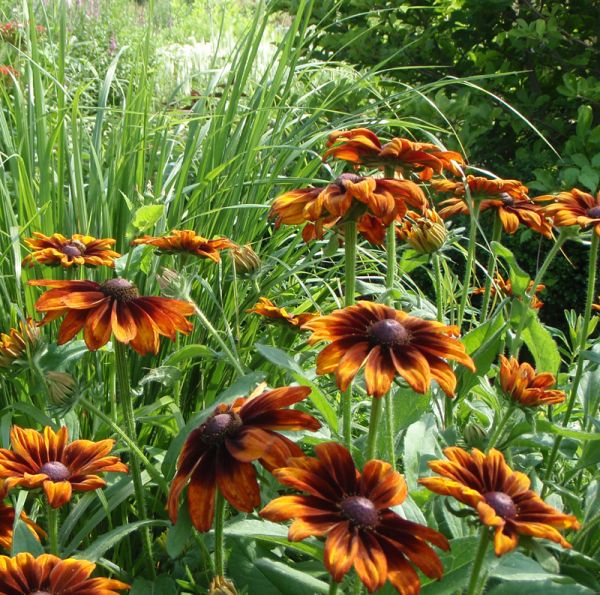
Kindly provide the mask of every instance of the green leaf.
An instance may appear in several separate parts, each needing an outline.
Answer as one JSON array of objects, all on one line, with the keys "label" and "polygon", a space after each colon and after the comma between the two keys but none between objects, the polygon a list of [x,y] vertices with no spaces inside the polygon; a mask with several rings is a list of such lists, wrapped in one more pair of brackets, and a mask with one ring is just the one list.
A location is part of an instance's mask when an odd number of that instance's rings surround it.
[{"label": "green leaf", "polygon": [[524,341],[535,360],[537,372],[549,372],[556,375],[560,366],[561,362],[560,354],[557,345],[549,331],[543,326],[536,315],[530,317],[527,325],[523,330],[522,336]]},{"label": "green leaf", "polygon": [[441,458],[442,454],[439,445],[439,434],[435,418],[432,413],[426,413],[420,420],[410,425],[406,433],[404,441],[404,456],[405,476],[410,490],[418,488],[417,479],[428,472],[427,462],[432,459]]},{"label": "green leaf", "polygon": [[591,127],[593,120],[593,111],[590,105],[581,105],[578,110],[577,119],[576,129],[576,133],[578,137],[584,137]]},{"label": "green leaf", "polygon": [[491,245],[492,251],[499,257],[503,258],[509,266],[509,275],[512,286],[512,292],[515,297],[520,297],[524,295],[527,289],[530,279],[529,275],[519,266],[512,252],[499,242],[492,242]]},{"label": "green leaf", "polygon": [[590,166],[586,166],[582,168],[580,173],[578,177],[579,182],[589,190],[592,192],[596,191],[600,182],[600,175],[595,169]]},{"label": "green leaf", "polygon": [[162,216],[164,211],[164,205],[147,205],[139,208],[133,215],[132,225],[139,231],[145,231],[153,227],[159,220]]},{"label": "green leaf", "polygon": [[203,358],[212,359],[216,357],[216,353],[206,345],[192,344],[183,347],[168,356],[164,361],[164,365],[174,365],[183,361],[190,359]]},{"label": "green leaf", "polygon": [[189,514],[189,508],[185,499],[181,507],[180,505],[176,524],[168,528],[166,546],[167,552],[171,558],[175,559],[180,555],[191,537],[193,533],[193,528]]},{"label": "green leaf", "polygon": [[175,580],[170,576],[162,574],[156,577],[153,581],[146,579],[136,579],[133,584],[129,595],[176,595],[179,593]]},{"label": "green leaf", "polygon": [[536,422],[536,430],[540,432],[544,432],[561,435],[562,436],[583,441],[593,441],[600,440],[600,432],[586,432],[574,430],[553,424],[546,420],[538,419]]}]

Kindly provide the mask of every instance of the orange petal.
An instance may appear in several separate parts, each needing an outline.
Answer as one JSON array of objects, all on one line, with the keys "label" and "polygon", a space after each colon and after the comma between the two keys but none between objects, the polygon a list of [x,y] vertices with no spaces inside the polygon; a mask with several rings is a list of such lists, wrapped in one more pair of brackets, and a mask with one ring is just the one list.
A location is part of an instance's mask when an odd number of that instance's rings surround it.
[{"label": "orange petal", "polygon": [[350,525],[348,521],[340,522],[340,523],[330,531],[325,544],[324,555],[324,564],[334,581],[340,582],[353,565],[359,548],[360,537],[350,530]]},{"label": "orange petal", "polygon": [[50,481],[45,481],[43,484],[43,488],[49,503],[52,508],[58,508],[64,505],[71,499],[72,491],[71,484],[67,481],[56,482]]},{"label": "orange petal", "polygon": [[226,500],[235,508],[243,512],[251,512],[260,505],[260,491],[256,477],[256,472],[252,464],[240,462],[231,456],[224,448],[219,451],[216,466],[216,478],[218,487]]},{"label": "orange petal", "polygon": [[216,480],[216,472],[214,456],[204,456],[199,463],[192,475],[187,495],[189,511],[192,523],[197,530],[201,532],[206,532],[210,530],[213,521],[215,504]]}]

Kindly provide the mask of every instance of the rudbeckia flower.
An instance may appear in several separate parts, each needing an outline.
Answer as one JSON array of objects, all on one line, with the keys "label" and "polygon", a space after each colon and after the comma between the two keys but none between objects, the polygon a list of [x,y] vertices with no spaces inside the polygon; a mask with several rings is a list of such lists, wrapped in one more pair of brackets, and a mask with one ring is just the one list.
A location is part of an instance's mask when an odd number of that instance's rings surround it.
[{"label": "rudbeckia flower", "polygon": [[420,170],[420,179],[429,180],[435,173],[439,174],[446,170],[455,175],[461,175],[460,169],[455,164],[464,164],[464,158],[457,152],[441,150],[437,145],[430,143],[413,142],[405,138],[393,138],[390,142],[383,144],[376,134],[366,128],[360,128],[347,131],[337,131],[330,134],[327,144],[329,148],[323,155],[326,160],[329,156],[359,165],[364,165],[382,168],[388,166],[402,172]]},{"label": "rudbeckia flower", "polygon": [[[505,231],[509,234],[514,234],[521,223],[546,237],[551,237],[551,226],[545,217],[543,209],[527,196],[528,188],[517,180],[491,179],[469,175],[467,179],[467,184],[474,199],[481,200],[480,207],[481,212],[491,209],[495,209]],[[459,214],[469,214],[469,208],[465,199],[465,188],[463,183],[446,180],[435,180],[431,182],[432,189],[439,193],[452,194],[452,197],[441,202],[440,217],[447,218]]]},{"label": "rudbeckia flower", "polygon": [[[516,297],[513,292],[512,283],[509,279],[505,280],[499,273],[496,273],[493,284],[490,290],[491,295],[495,295],[499,291],[504,296],[513,298]],[[534,294],[529,305],[534,309],[538,309],[542,308],[544,304],[535,294],[545,290],[545,285],[541,284],[537,284]],[[484,286],[473,290],[473,295],[483,294],[485,290]],[[533,285],[533,281],[530,281],[527,288],[527,292],[531,292]],[[522,299],[519,295],[518,300]]]},{"label": "rudbeckia flower", "polygon": [[471,454],[458,447],[451,447],[443,450],[448,460],[429,461],[429,468],[443,477],[432,477],[420,479],[420,483],[430,490],[438,494],[451,496],[476,510],[482,523],[495,529],[494,546],[497,557],[507,553],[517,548],[519,534],[548,539],[557,543],[566,548],[571,547],[557,529],[579,529],[579,523],[574,516],[564,514],[543,502],[535,492],[531,491],[529,478],[521,472],[514,471],[506,464],[503,454],[494,448],[486,455],[477,449],[473,449]]},{"label": "rudbeckia flower", "polygon": [[[13,529],[15,517],[15,511],[12,506],[4,502],[7,495],[7,488],[3,481],[0,485],[0,547],[9,551],[12,549],[13,541]],[[42,529],[32,521],[22,512],[20,517],[32,533],[35,539],[39,540],[39,537],[45,535]]]},{"label": "rudbeckia flower", "polygon": [[169,492],[167,508],[172,522],[176,523],[180,495],[189,480],[189,486],[187,496],[188,508],[193,525],[201,532],[207,532],[212,524],[215,506],[215,495],[217,488],[232,507],[243,512],[250,512],[260,505],[260,492],[253,461],[257,461],[269,471],[286,464],[288,457],[302,456],[302,450],[292,441],[275,431],[318,430],[321,424],[314,417],[301,411],[292,410],[287,407],[305,399],[311,390],[306,387],[284,387],[236,399],[231,405],[220,404],[209,418],[188,436],[178,460],[178,469]]},{"label": "rudbeckia flower", "polygon": [[552,200],[553,202],[543,207],[544,211],[547,216],[552,218],[554,225],[558,227],[578,225],[582,228],[593,227],[596,234],[600,236],[600,192],[595,196],[575,188],[568,192],[562,192],[555,196],[548,195],[537,197],[535,200],[540,202]]},{"label": "rudbeckia flower", "polygon": [[192,230],[173,230],[169,235],[161,237],[156,237],[145,235],[132,241],[132,245],[149,245],[155,247],[159,253],[174,253],[189,254],[200,257],[209,259],[217,263],[220,261],[220,251],[227,249],[236,247],[236,244],[224,237],[216,238],[211,240],[198,235]]},{"label": "rudbeckia flower", "polygon": [[340,582],[352,566],[370,593],[382,588],[388,579],[399,594],[410,595],[419,593],[420,579],[413,566],[418,567],[427,577],[440,579],[444,571],[441,562],[429,543],[445,550],[449,549],[448,541],[443,535],[427,527],[404,519],[390,509],[401,504],[407,496],[407,487],[404,478],[392,469],[389,463],[378,460],[368,460],[360,474],[347,448],[335,443],[325,443],[315,447],[317,458],[302,457],[289,459],[287,467],[277,469],[272,473],[283,485],[306,493],[308,495],[288,495],[277,498],[268,504],[259,515],[276,522],[294,519],[288,534],[289,541],[299,541],[311,536],[325,536],[324,564],[334,581]]},{"label": "rudbeckia flower", "polygon": [[317,357],[317,374],[335,373],[337,384],[341,391],[345,391],[360,369],[364,367],[367,394],[380,398],[389,391],[396,375],[400,375],[417,393],[426,393],[432,380],[436,380],[447,396],[453,396],[456,386],[456,377],[445,359],[455,360],[474,371],[474,363],[466,353],[464,345],[451,335],[459,334],[457,328],[412,316],[384,305],[360,300],[356,305],[340,309],[305,324],[304,328],[314,332],[309,339],[310,344],[325,340],[331,342]]},{"label": "rudbeckia flower", "polygon": [[67,268],[78,265],[83,265],[91,267],[102,266],[114,267],[114,259],[121,255],[109,248],[117,242],[113,239],[97,239],[91,236],[79,234],[74,234],[70,239],[58,233],[48,236],[35,231],[34,238],[24,239],[26,245],[34,251],[23,260],[24,265],[33,266],[34,261],[40,264],[52,266],[61,266]]},{"label": "rudbeckia flower", "polygon": [[251,309],[245,311],[249,313],[254,313],[273,320],[276,321],[281,321],[298,329],[307,322],[319,316],[319,314],[313,313],[304,313],[295,315],[289,312],[284,308],[277,307],[272,301],[265,297],[260,297],[258,303]]},{"label": "rudbeckia flower", "polygon": [[85,440],[76,440],[69,443],[67,427],[62,427],[57,433],[47,426],[42,433],[33,430],[13,426],[10,433],[12,450],[0,449],[0,479],[5,479],[8,491],[17,486],[28,489],[43,488],[49,503],[54,508],[59,508],[71,499],[73,491],[89,491],[104,487],[106,483],[97,473],[112,472],[127,473],[128,467],[116,456],[108,456],[114,445],[114,441],[109,439],[96,442]]},{"label": "rudbeckia flower", "polygon": [[27,346],[34,347],[39,339],[39,331],[30,317],[25,322],[21,321],[19,324],[19,329],[11,328],[8,334],[4,333],[0,333],[0,368],[6,368],[10,366],[13,361],[26,357]]},{"label": "rudbeckia flower", "polygon": [[43,554],[35,558],[29,553],[19,553],[14,557],[0,556],[0,594],[5,595],[117,595],[122,591],[130,589],[130,586],[115,579],[99,578],[89,578],[96,566],[93,562],[71,558],[63,560],[53,555]]},{"label": "rudbeckia flower", "polygon": [[537,374],[529,363],[519,363],[515,357],[508,359],[501,354],[499,376],[501,389],[508,397],[521,406],[530,407],[555,404],[563,402],[567,396],[560,390],[552,390],[551,388],[557,381],[552,373],[543,373]]},{"label": "rudbeckia flower", "polygon": [[36,310],[47,313],[41,324],[45,324],[64,316],[59,332],[57,343],[63,344],[71,340],[83,329],[85,343],[90,350],[97,350],[107,343],[113,333],[117,341],[128,344],[140,354],[158,353],[159,345],[159,334],[175,340],[177,331],[187,335],[192,329],[192,325],[185,317],[194,314],[194,307],[192,303],[161,297],[146,297],[140,296],[134,284],[122,278],[114,278],[100,284],[90,281],[68,281],[30,280],[29,285],[49,287],[53,288],[41,296],[35,304]]}]

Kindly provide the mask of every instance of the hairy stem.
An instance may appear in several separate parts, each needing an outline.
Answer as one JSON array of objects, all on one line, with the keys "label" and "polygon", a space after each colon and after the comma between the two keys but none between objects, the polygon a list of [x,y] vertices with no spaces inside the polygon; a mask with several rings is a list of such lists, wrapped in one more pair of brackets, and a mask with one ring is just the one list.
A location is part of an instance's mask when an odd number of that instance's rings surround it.
[{"label": "hairy stem", "polygon": [[[356,280],[357,231],[357,225],[355,220],[349,220],[345,222],[344,234],[345,248],[344,262],[345,270],[345,279],[344,300],[345,306],[350,306],[354,304]],[[352,422],[351,418],[352,406],[352,386],[351,384],[342,396],[342,412],[343,434],[344,441],[347,447],[351,449],[352,437]]]},{"label": "hairy stem", "polygon": [[215,567],[215,572],[216,576],[224,576],[224,529],[225,507],[225,500],[219,489],[217,491],[215,509],[215,547],[214,551]]},{"label": "hairy stem", "polygon": [[[480,322],[484,322],[487,317],[487,312],[491,296],[491,289],[495,273],[497,258],[492,248],[490,251],[487,266],[487,274],[483,300],[480,315]],[[490,249],[492,243],[500,240],[502,229],[501,218],[496,214],[493,227],[492,238],[490,244]]]},{"label": "hairy stem", "polygon": [[487,549],[489,537],[489,530],[487,526],[483,525],[480,531],[480,539],[476,557],[474,561],[467,591],[467,595],[475,595],[482,590],[480,583],[480,576]]}]

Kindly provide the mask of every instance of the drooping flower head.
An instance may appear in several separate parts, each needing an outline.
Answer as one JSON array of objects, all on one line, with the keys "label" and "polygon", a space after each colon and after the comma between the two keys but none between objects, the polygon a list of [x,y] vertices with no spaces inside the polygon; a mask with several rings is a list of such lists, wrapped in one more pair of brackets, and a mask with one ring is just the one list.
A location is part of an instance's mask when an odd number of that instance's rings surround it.
[{"label": "drooping flower head", "polygon": [[543,207],[545,214],[552,219],[555,226],[560,227],[578,225],[582,228],[586,228],[593,227],[595,233],[600,236],[600,191],[595,197],[590,194],[574,188],[567,192],[561,192],[556,196],[546,195],[535,198],[536,202],[544,202],[552,200],[553,202]]},{"label": "drooping flower head", "polygon": [[106,344],[114,333],[115,340],[129,345],[140,354],[158,353],[160,335],[175,341],[177,331],[187,335],[193,329],[192,325],[185,317],[194,314],[194,305],[188,302],[160,297],[142,297],[133,283],[121,278],[114,278],[101,284],[90,281],[65,281],[35,280],[29,281],[30,285],[53,288],[41,296],[35,304],[37,311],[47,313],[41,324],[45,324],[64,316],[59,332],[57,343],[63,344],[71,340],[83,329],[85,343],[90,350],[97,350]]},{"label": "drooping flower head", "polygon": [[405,241],[418,252],[425,254],[436,252],[443,246],[447,236],[447,231],[443,221],[437,212],[432,209],[428,209],[422,214],[409,211],[396,228],[396,237],[401,240]]},{"label": "drooping flower head", "polygon": [[564,391],[550,388],[556,384],[555,376],[550,373],[537,373],[528,362],[521,363],[514,357],[508,359],[501,354],[499,376],[501,389],[508,397],[518,404],[525,407],[532,407],[562,403],[566,397]]},{"label": "drooping flower head", "polygon": [[10,490],[17,486],[27,489],[43,488],[49,503],[54,508],[59,508],[71,499],[73,491],[89,491],[104,487],[107,483],[96,474],[107,472],[127,473],[128,467],[116,456],[108,456],[114,445],[114,441],[110,439],[94,442],[87,440],[78,440],[68,443],[68,430],[64,426],[56,433],[49,427],[45,427],[42,434],[32,429],[24,429],[13,425],[10,434],[12,450],[0,449],[0,479],[6,479],[6,489]]},{"label": "drooping flower head", "polygon": [[[5,482],[0,482],[0,547],[7,551],[11,551],[13,543],[13,530],[15,518],[15,511],[12,505],[4,503],[7,495],[7,488]],[[36,540],[45,535],[44,531],[22,512],[20,516],[21,519],[29,529]]]},{"label": "drooping flower head", "polygon": [[109,248],[117,242],[113,239],[97,239],[89,235],[75,234],[69,239],[58,233],[48,236],[38,232],[34,232],[34,237],[25,239],[26,245],[34,251],[23,260],[24,265],[33,266],[34,262],[45,265],[54,266],[61,266],[67,268],[79,265],[91,267],[103,266],[114,267],[114,260],[121,255]]},{"label": "drooping flower head", "polygon": [[187,497],[188,507],[193,526],[204,533],[210,529],[214,514],[216,489],[236,509],[243,512],[250,512],[260,505],[260,491],[253,461],[257,461],[269,471],[286,464],[287,458],[302,456],[302,450],[293,442],[276,431],[318,430],[320,422],[306,412],[292,410],[287,407],[303,400],[311,391],[306,387],[284,387],[239,398],[229,405],[220,404],[209,418],[188,436],[178,460],[178,469],[170,489],[168,499],[168,511],[172,522],[176,523],[180,495],[189,480]]},{"label": "drooping flower head", "polygon": [[579,529],[579,523],[574,516],[564,514],[543,502],[537,494],[529,489],[531,483],[528,477],[522,473],[511,469],[506,463],[503,454],[494,448],[487,455],[474,448],[470,454],[457,446],[444,449],[447,459],[428,462],[430,469],[443,477],[429,477],[418,481],[430,490],[438,494],[451,496],[476,510],[482,523],[495,529],[494,546],[497,557],[515,549],[518,544],[518,535],[525,535],[548,539],[557,543],[566,548],[571,547],[557,529]]},{"label": "drooping flower head", "polygon": [[445,359],[455,360],[474,371],[474,364],[460,341],[452,336],[458,334],[458,328],[412,316],[384,305],[360,300],[356,305],[338,310],[309,322],[303,327],[314,332],[309,339],[310,345],[323,340],[332,342],[321,351],[317,358],[317,374],[335,373],[337,384],[341,391],[345,391],[360,369],[364,367],[367,394],[380,398],[389,391],[396,375],[400,375],[417,393],[427,393],[432,379],[436,381],[448,397],[453,396],[456,386],[456,376]]},{"label": "drooping flower head", "polygon": [[27,348],[34,348],[40,338],[40,333],[30,317],[25,322],[19,321],[19,328],[11,328],[8,334],[4,333],[0,333],[0,368],[8,368],[15,360],[22,359],[26,357]]},{"label": "drooping flower head", "polygon": [[330,134],[327,144],[329,148],[324,154],[324,160],[331,156],[355,164],[376,167],[392,167],[397,171],[404,173],[411,171],[418,171],[421,179],[428,180],[432,177],[434,173],[439,174],[446,170],[455,175],[460,175],[460,170],[456,164],[463,165],[465,160],[459,153],[444,150],[432,143],[426,143],[414,142],[405,138],[393,138],[390,142],[383,144],[376,134],[364,127],[347,131],[337,131]]},{"label": "drooping flower head", "polygon": [[36,558],[29,553],[19,553],[14,557],[0,556],[0,594],[5,595],[118,595],[121,591],[130,589],[129,585],[115,579],[99,578],[89,578],[96,566],[93,562],[71,558],[64,560],[49,554],[42,554]]},{"label": "drooping flower head", "polygon": [[197,234],[192,230],[173,230],[169,235],[161,237],[156,237],[145,235],[132,241],[132,245],[147,245],[154,246],[159,253],[173,253],[190,254],[198,257],[207,258],[217,263],[220,261],[220,251],[231,248],[233,248],[237,245],[227,238],[221,237],[213,239],[208,239]]},{"label": "drooping flower head", "polygon": [[[491,295],[495,295],[498,291],[502,296],[522,300],[522,296],[515,296],[513,289],[511,279],[505,279],[497,272],[490,290]],[[537,284],[534,294],[531,299],[530,307],[534,309],[539,309],[543,307],[544,303],[535,294],[545,290],[545,285],[541,284]],[[484,287],[474,288],[472,293],[475,295],[482,294],[486,291]],[[530,293],[533,286],[533,280],[529,282],[526,292]]]},{"label": "drooping flower head", "polygon": [[335,443],[325,443],[315,447],[317,458],[302,457],[289,459],[288,466],[273,471],[275,477],[284,485],[303,492],[308,495],[287,495],[274,499],[259,514],[272,521],[278,522],[294,519],[288,534],[289,541],[299,541],[310,536],[326,536],[324,556],[324,564],[334,581],[340,582],[352,566],[370,593],[380,589],[388,580],[399,593],[406,595],[419,593],[420,580],[412,565],[416,566],[428,577],[441,579],[443,571],[442,564],[429,543],[445,550],[449,549],[448,541],[443,535],[427,527],[404,519],[392,511],[391,507],[402,503],[408,494],[405,479],[391,468],[389,463],[378,460],[368,460],[360,474],[347,448]]},{"label": "drooping flower head", "polygon": [[[514,234],[521,223],[546,237],[551,237],[552,228],[547,220],[542,208],[531,200],[528,195],[528,188],[517,180],[492,179],[468,175],[467,184],[474,200],[480,200],[480,208],[482,212],[491,209],[495,210],[505,231],[509,234]],[[434,180],[430,183],[434,191],[444,194],[452,194],[452,197],[441,202],[440,217],[447,218],[459,214],[469,214],[469,207],[465,198],[466,191],[463,182],[458,182],[447,180]]]},{"label": "drooping flower head", "polygon": [[272,301],[265,297],[260,297],[259,300],[255,306],[247,311],[249,313],[254,313],[270,319],[274,321],[280,321],[299,329],[302,325],[319,316],[319,314],[313,313],[302,313],[297,315],[290,313],[284,308],[277,307]]}]

